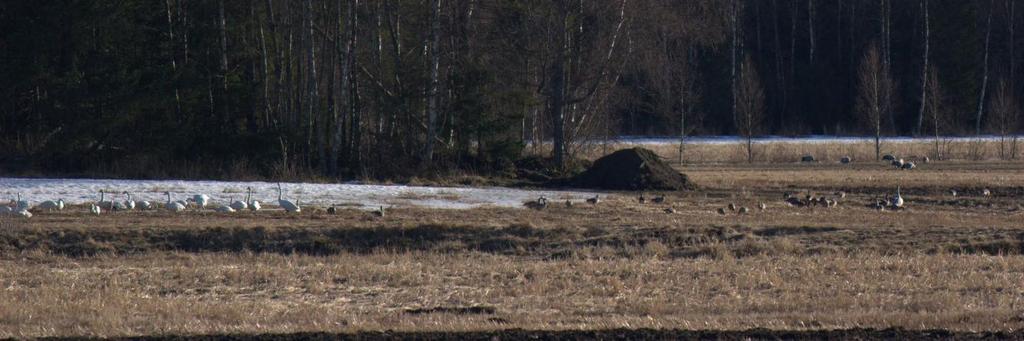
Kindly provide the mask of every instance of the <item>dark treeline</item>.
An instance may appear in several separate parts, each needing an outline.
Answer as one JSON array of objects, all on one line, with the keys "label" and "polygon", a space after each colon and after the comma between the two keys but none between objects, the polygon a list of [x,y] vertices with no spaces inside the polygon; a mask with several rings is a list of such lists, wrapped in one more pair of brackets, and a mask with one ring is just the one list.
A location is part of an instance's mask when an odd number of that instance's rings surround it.
[{"label": "dark treeline", "polygon": [[1016,132],[1019,127],[1016,99],[1022,90],[1017,79],[1016,0],[602,0],[598,1],[540,0],[149,0],[103,1],[0,1],[0,161],[8,168],[59,173],[110,172],[114,175],[139,177],[253,174],[272,177],[301,174],[335,177],[397,177],[451,169],[485,173],[505,170],[534,141],[554,141],[544,147],[558,165],[592,141],[615,135],[770,134],[942,135]]}]

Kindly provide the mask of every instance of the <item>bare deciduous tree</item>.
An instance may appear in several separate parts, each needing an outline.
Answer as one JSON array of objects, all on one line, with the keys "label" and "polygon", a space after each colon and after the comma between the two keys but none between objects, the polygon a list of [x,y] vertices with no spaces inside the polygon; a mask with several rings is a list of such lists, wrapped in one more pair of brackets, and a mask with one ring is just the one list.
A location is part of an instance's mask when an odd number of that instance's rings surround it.
[{"label": "bare deciduous tree", "polygon": [[944,95],[935,71],[929,73],[928,79],[925,90],[927,91],[927,101],[922,107],[929,123],[934,139],[934,158],[941,159],[944,157],[943,148],[944,143],[941,139],[941,134],[948,124],[948,112],[944,105]]},{"label": "bare deciduous tree", "polygon": [[764,113],[764,95],[758,74],[751,59],[748,54],[741,67],[740,72],[737,93],[737,113],[736,126],[740,135],[744,137],[748,160],[751,164],[753,161],[753,149],[752,140],[754,136],[760,132]]},{"label": "bare deciduous tree", "polygon": [[861,61],[858,73],[860,87],[857,99],[856,110],[863,124],[868,127],[875,137],[876,160],[880,159],[882,124],[882,120],[890,109],[891,100],[890,96],[893,82],[886,67],[881,60],[877,46],[872,45]]},{"label": "bare deciduous tree", "polygon": [[[998,85],[995,93],[990,99],[989,118],[988,122],[989,130],[993,133],[999,136],[999,154],[1001,158],[1006,159],[1016,158],[1016,129],[1018,125],[1019,113],[1018,104],[1015,96],[1005,80],[1001,80]],[[1009,140],[1009,146],[1006,145]]]}]

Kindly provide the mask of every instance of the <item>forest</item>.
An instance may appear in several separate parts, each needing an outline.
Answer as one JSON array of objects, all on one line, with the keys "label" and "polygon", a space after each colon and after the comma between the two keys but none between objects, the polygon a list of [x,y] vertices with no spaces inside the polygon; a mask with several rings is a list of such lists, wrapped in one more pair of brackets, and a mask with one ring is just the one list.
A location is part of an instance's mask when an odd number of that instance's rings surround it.
[{"label": "forest", "polygon": [[103,175],[115,177],[256,177],[393,178],[455,172],[499,175],[530,152],[547,156],[560,169],[595,141],[623,135],[690,136],[696,135],[789,136],[812,134],[870,136],[1016,134],[1020,129],[1018,67],[1015,0],[315,0],[56,0],[0,1],[0,171],[14,174]]}]

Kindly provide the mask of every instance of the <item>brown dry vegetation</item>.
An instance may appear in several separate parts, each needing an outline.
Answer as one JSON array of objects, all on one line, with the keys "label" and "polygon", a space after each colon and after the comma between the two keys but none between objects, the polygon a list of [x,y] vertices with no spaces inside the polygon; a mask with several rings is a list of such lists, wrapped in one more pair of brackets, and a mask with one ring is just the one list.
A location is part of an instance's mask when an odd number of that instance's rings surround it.
[{"label": "brown dry vegetation", "polygon": [[[875,162],[875,153],[873,141],[849,143],[837,142],[781,142],[754,143],[753,155],[755,163],[787,163],[798,162],[803,155],[813,155],[817,160],[828,163],[837,163],[843,156],[849,156],[856,162]],[[919,160],[926,156],[932,159],[977,161],[999,159],[1000,141],[985,140],[939,139],[938,156],[934,140],[925,138],[912,141],[905,140],[889,142],[883,140],[881,150],[883,154],[890,154],[909,160]],[[737,142],[732,144],[685,144],[684,163],[691,164],[726,163],[747,163],[747,153],[745,144]],[[673,162],[679,162],[679,144],[658,144],[606,143],[596,142],[581,149],[580,157],[593,160],[611,151],[639,146],[653,150],[666,159]],[[1009,139],[1003,145],[1008,151],[1013,141]],[[527,149],[532,152],[537,149]],[[1015,158],[1021,155],[1011,155]]]},{"label": "brown dry vegetation", "polygon": [[[1024,211],[1020,207],[1024,193],[1024,164],[1013,162],[937,162],[913,171],[895,171],[877,163],[687,166],[683,168],[701,190],[668,194],[668,204],[637,204],[633,193],[612,193],[597,206],[586,205],[580,198],[552,198],[554,205],[544,210],[485,208],[467,210],[391,209],[383,219],[352,208],[331,216],[313,209],[296,216],[270,211],[240,214],[137,212],[89,216],[83,207],[23,220],[0,219],[0,303],[0,337],[93,335],[104,336],[330,331],[464,331],[518,328],[551,330],[625,328],[822,330],[853,327],[1009,331],[1024,329]],[[782,191],[830,194],[839,189],[851,194],[836,208],[792,208],[782,204]],[[908,210],[879,212],[864,206],[883,193],[891,193],[901,184]],[[769,204],[766,212],[716,214],[729,203],[754,208],[759,201]],[[564,199],[577,201],[572,209],[561,206]],[[960,190],[958,198],[946,194],[951,187]],[[990,188],[993,196],[982,196],[981,189]]]}]

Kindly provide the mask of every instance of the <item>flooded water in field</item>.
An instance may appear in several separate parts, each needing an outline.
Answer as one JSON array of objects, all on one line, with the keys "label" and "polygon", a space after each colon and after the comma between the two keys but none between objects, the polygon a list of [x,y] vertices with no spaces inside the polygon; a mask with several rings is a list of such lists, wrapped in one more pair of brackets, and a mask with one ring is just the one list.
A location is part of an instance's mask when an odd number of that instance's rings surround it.
[{"label": "flooded water in field", "polygon": [[[381,206],[394,207],[417,207],[463,209],[487,206],[508,207],[521,207],[525,201],[532,200],[542,195],[552,199],[581,199],[593,196],[593,193],[543,190],[529,190],[495,187],[476,188],[446,187],[427,187],[394,185],[281,183],[283,198],[304,205],[327,206],[331,205],[372,208]],[[115,200],[124,200],[123,192],[130,192],[136,201],[166,202],[165,192],[170,192],[172,200],[186,199],[196,194],[205,194],[211,197],[214,204],[222,204],[234,200],[244,200],[248,187],[252,187],[254,200],[275,205],[278,198],[277,183],[253,182],[158,180],[61,179],[0,178],[0,201],[5,202],[8,198],[15,199],[18,193],[34,205],[42,201],[62,199],[71,204],[95,202],[100,199],[100,190],[109,192],[103,200],[110,200],[110,193],[115,193]]]}]

